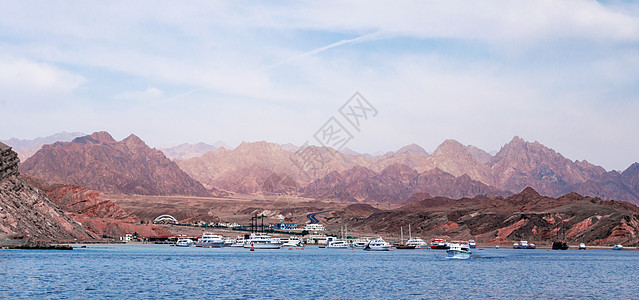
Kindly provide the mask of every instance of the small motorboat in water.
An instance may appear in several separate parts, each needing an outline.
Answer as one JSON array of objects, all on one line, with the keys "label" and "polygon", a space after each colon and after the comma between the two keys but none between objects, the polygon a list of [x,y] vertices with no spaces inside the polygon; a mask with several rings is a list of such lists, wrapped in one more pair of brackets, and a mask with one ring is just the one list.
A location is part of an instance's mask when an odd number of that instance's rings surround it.
[{"label": "small motorboat in water", "polygon": [[367,245],[370,240],[369,238],[361,238],[352,242],[351,246],[354,248],[364,249],[363,248]]},{"label": "small motorboat in water", "polygon": [[473,240],[468,240],[468,244],[471,249],[476,248],[476,242]]},{"label": "small motorboat in water", "polygon": [[327,245],[326,248],[339,249],[345,249],[349,248],[349,243],[343,240],[332,240],[334,241],[330,241]]},{"label": "small motorboat in water", "polygon": [[449,248],[449,244],[443,239],[433,239],[431,243],[431,249],[447,249]]},{"label": "small motorboat in water", "polygon": [[189,238],[179,238],[176,243],[175,246],[180,247],[189,247],[194,245],[195,244],[193,240]]},{"label": "small motorboat in water", "polygon": [[289,238],[285,240],[281,240],[282,244],[282,247],[288,248],[301,247],[303,246],[303,244],[302,240],[298,237],[289,237]]},{"label": "small motorboat in water", "polygon": [[534,243],[530,243],[530,244],[526,241],[520,241],[520,249],[536,249],[536,245]]},{"label": "small motorboat in water", "polygon": [[282,242],[278,239],[274,239],[269,236],[265,234],[259,233],[254,233],[250,235],[249,239],[245,240],[243,247],[245,248],[264,249],[278,249],[282,246]]},{"label": "small motorboat in water", "polygon": [[447,258],[454,259],[470,259],[471,257],[472,252],[470,250],[470,246],[467,244],[463,244],[454,242],[450,244],[450,248],[447,251]]},{"label": "small motorboat in water", "polygon": [[405,245],[408,246],[415,246],[416,249],[428,248],[428,243],[419,238],[412,238],[408,240]]},{"label": "small motorboat in water", "polygon": [[219,248],[223,247],[224,245],[224,241],[221,236],[214,234],[204,232],[202,236],[195,245],[198,247]]},{"label": "small motorboat in water", "polygon": [[579,250],[586,250],[586,246],[585,243],[580,243],[578,249]]},{"label": "small motorboat in water", "polygon": [[620,244],[615,245],[612,249],[613,250],[623,250],[623,246]]},{"label": "small motorboat in water", "polygon": [[570,247],[567,244],[567,243],[560,241],[555,241],[554,243],[553,241],[552,248],[554,250],[566,250]]},{"label": "small motorboat in water", "polygon": [[370,251],[389,251],[392,249],[392,245],[385,241],[380,237],[380,238],[373,240],[369,241],[367,245],[365,246],[363,250]]},{"label": "small motorboat in water", "polygon": [[245,240],[243,236],[239,236],[237,237],[236,237],[232,244],[231,243],[230,247],[243,247],[244,245]]}]

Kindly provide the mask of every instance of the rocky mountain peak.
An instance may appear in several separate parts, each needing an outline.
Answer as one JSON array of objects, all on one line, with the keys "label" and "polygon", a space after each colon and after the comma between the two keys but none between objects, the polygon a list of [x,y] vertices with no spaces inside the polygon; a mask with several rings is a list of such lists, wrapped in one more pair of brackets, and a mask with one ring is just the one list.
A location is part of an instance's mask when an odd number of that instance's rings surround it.
[{"label": "rocky mountain peak", "polygon": [[150,149],[143,140],[142,140],[137,136],[133,134],[131,134],[131,135],[121,141],[121,143],[125,145],[129,150],[134,152],[150,150]]},{"label": "rocky mountain peak", "polygon": [[536,190],[529,186],[517,195],[524,197],[529,198],[536,198],[541,196]]},{"label": "rocky mountain peak", "polygon": [[453,139],[447,139],[440,145],[439,145],[433,153],[432,156],[439,156],[443,155],[448,156],[466,152],[467,149],[464,145]]},{"label": "rocky mountain peak", "polygon": [[108,133],[104,131],[99,131],[101,132],[94,132],[93,134],[76,138],[72,140],[72,143],[83,144],[110,144],[117,143],[113,137]]},{"label": "rocky mountain peak", "polygon": [[407,145],[399,149],[396,153],[409,153],[423,156],[427,156],[429,155],[427,151],[420,146],[419,145],[412,143],[414,144]]}]

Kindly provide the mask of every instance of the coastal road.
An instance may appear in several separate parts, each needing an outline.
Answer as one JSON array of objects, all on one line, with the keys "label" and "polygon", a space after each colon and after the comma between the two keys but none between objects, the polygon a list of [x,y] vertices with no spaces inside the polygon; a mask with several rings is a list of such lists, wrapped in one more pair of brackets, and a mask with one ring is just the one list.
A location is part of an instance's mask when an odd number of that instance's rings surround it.
[{"label": "coastal road", "polygon": [[319,212],[312,213],[307,215],[307,217],[310,221],[310,224],[315,224],[319,223],[315,216],[319,214],[326,213],[331,211],[333,210],[328,210]]}]

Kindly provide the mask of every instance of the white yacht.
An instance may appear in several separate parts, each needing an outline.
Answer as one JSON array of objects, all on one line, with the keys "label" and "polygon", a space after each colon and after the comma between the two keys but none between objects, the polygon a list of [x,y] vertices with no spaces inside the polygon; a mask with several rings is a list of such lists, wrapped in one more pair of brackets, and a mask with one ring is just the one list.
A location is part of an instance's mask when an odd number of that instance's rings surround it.
[{"label": "white yacht", "polygon": [[476,244],[475,240],[468,240],[468,244],[471,249],[476,248]]},{"label": "white yacht", "polygon": [[224,245],[224,241],[221,236],[215,234],[209,233],[203,233],[202,237],[201,237],[195,245],[198,247],[219,248],[223,247]]},{"label": "white yacht", "polygon": [[303,245],[303,244],[302,240],[298,237],[288,237],[290,238],[281,240],[282,244],[282,247],[302,247]]},{"label": "white yacht", "polygon": [[579,250],[586,250],[586,246],[585,243],[580,243],[578,249]]},{"label": "white yacht", "polygon": [[615,250],[623,250],[623,246],[620,244],[615,245],[612,249]]},{"label": "white yacht", "polygon": [[366,246],[370,240],[369,238],[361,238],[352,242],[352,247],[354,248],[358,248],[362,249],[362,248],[366,247]]},{"label": "white yacht", "polygon": [[195,244],[193,240],[188,238],[179,238],[176,243],[175,246],[180,247],[189,247],[194,245]]},{"label": "white yacht", "polygon": [[335,241],[331,241],[327,244],[326,248],[341,249],[347,249],[349,246],[348,242],[347,242],[343,240],[333,240]]},{"label": "white yacht", "polygon": [[252,233],[247,241],[246,239],[243,246],[244,248],[265,249],[278,249],[282,246],[282,242],[278,239],[274,239],[267,235],[263,233]]},{"label": "white yacht", "polygon": [[471,258],[471,254],[470,247],[468,244],[456,243],[452,242],[454,243],[450,243],[450,247],[447,251],[447,258],[456,259],[469,259]]},{"label": "white yacht", "polygon": [[423,240],[419,238],[411,238],[406,242],[406,246],[412,246],[414,245],[416,249],[428,248],[428,243]]},{"label": "white yacht", "polygon": [[231,243],[230,247],[243,247],[245,241],[243,236],[240,236],[236,237],[232,244]]},{"label": "white yacht", "polygon": [[392,249],[392,245],[385,241],[380,237],[380,238],[373,240],[369,241],[367,245],[365,246],[363,250],[372,251],[389,251]]}]

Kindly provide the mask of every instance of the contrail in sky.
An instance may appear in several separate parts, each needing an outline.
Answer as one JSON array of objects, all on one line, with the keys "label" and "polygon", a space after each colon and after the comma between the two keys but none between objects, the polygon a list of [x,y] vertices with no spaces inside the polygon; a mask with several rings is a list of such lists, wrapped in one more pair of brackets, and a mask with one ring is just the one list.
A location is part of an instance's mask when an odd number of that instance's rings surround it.
[{"label": "contrail in sky", "polygon": [[306,52],[276,63],[260,68],[260,70],[268,69],[275,67],[297,60],[317,54],[333,48],[345,45],[363,41],[374,37],[380,35],[380,32],[375,32],[373,33],[367,34],[351,39],[340,40],[340,41]]}]

